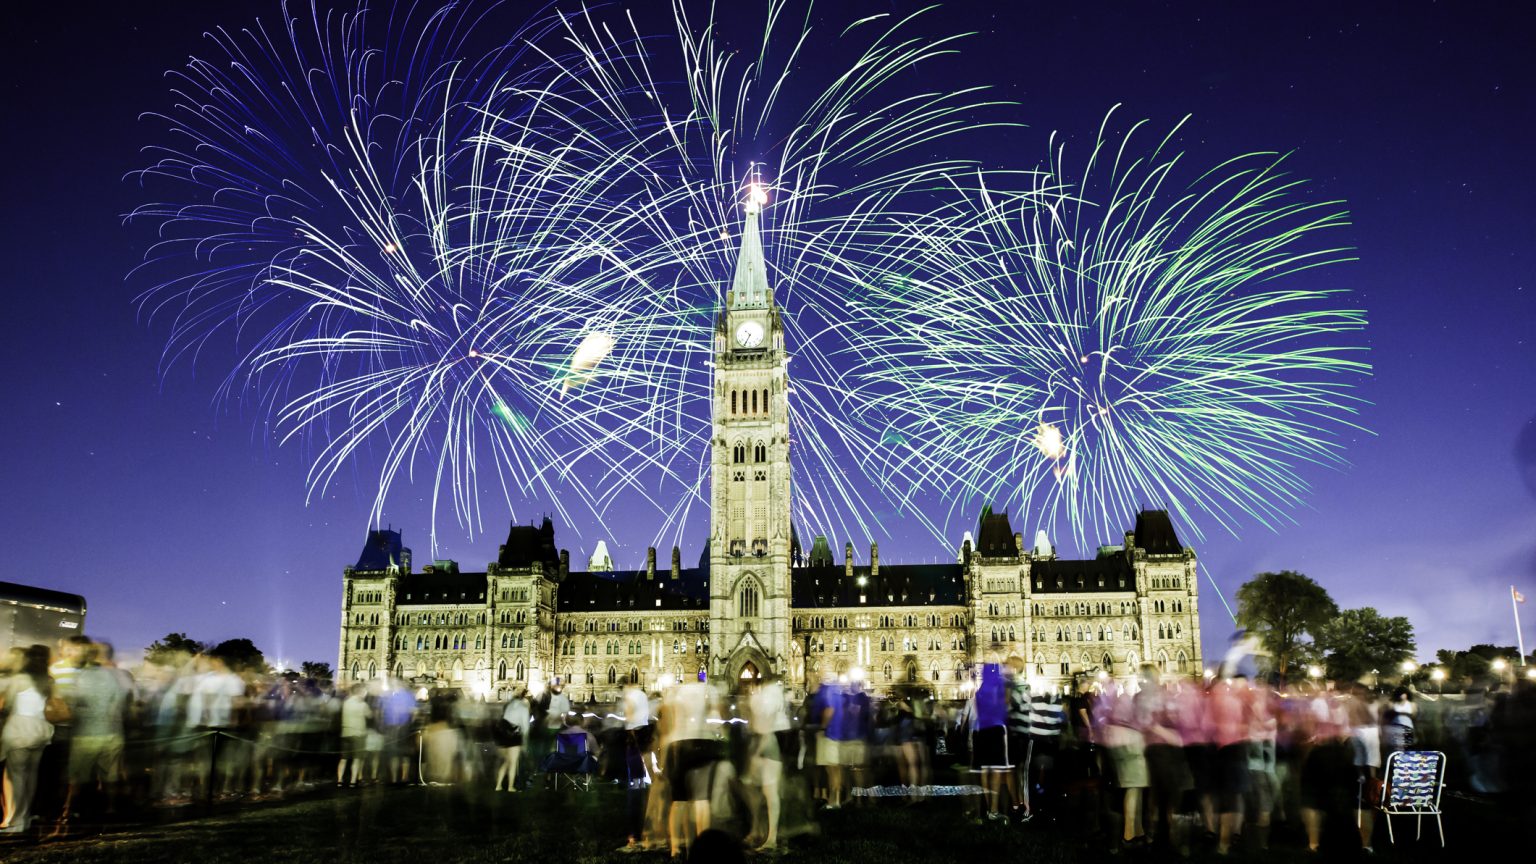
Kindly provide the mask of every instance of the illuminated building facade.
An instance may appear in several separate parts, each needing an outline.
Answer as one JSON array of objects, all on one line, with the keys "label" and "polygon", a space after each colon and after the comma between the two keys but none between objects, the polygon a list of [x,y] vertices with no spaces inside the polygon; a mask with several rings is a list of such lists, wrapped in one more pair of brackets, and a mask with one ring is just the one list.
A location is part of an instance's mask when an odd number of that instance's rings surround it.
[{"label": "illuminated building facade", "polygon": [[1028,548],[1005,513],[982,513],[973,543],[968,534],[952,564],[882,564],[875,544],[861,564],[847,542],[840,562],[823,536],[804,551],[791,520],[790,398],[784,331],[767,271],[754,204],[749,209],[734,278],[715,328],[710,534],[697,566],[685,569],[675,546],[668,566],[659,568],[652,548],[643,570],[615,571],[604,543],[582,571],[573,571],[548,519],[538,526],[514,526],[485,572],[468,573],[446,560],[414,572],[398,531],[372,531],[357,564],[345,570],[338,680],[363,680],[389,673],[422,686],[456,687],[488,697],[561,679],[576,699],[610,701],[629,681],[646,685],[700,675],[731,682],[779,674],[797,691],[826,675],[863,675],[876,692],[916,684],[949,699],[962,695],[968,664],[1022,657],[1032,678],[1060,688],[1081,674],[1128,678],[1145,662],[1170,673],[1199,674],[1201,666],[1196,555],[1181,544],[1165,511],[1143,511],[1121,545],[1103,546],[1092,560],[1059,560],[1043,536]]}]

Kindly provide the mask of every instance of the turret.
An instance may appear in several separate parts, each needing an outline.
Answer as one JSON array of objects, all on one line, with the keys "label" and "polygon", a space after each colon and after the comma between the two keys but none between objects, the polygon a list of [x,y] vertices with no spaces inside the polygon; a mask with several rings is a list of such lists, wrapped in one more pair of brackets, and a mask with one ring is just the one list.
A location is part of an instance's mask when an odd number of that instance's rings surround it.
[{"label": "turret", "polygon": [[879,563],[878,542],[872,542],[870,547],[871,577],[872,580],[878,577],[879,573]]},{"label": "turret", "polygon": [[852,579],[853,573],[853,546],[851,542],[845,543],[845,576]]},{"label": "turret", "polygon": [[656,552],[655,547],[648,547],[647,551],[646,568],[646,577],[647,581],[654,581],[656,566]]},{"label": "turret", "polygon": [[674,545],[671,556],[670,577],[673,581],[680,578],[681,565],[680,550],[678,546]]}]

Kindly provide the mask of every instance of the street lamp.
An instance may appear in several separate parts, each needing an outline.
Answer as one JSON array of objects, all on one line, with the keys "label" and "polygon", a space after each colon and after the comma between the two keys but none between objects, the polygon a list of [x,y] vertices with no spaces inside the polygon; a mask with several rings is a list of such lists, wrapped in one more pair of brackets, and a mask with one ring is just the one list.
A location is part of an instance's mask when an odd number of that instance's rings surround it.
[{"label": "street lamp", "polygon": [[1317,665],[1313,665],[1308,667],[1308,673],[1309,677],[1315,680],[1321,678],[1323,674],[1323,671],[1321,667]]},{"label": "street lamp", "polygon": [[1507,667],[1506,661],[1502,658],[1496,658],[1492,661],[1491,666],[1492,670],[1496,672],[1503,673]]},{"label": "street lamp", "polygon": [[1417,664],[1409,659],[1402,662],[1400,667],[1401,671],[1405,676],[1413,674],[1418,668]]},{"label": "street lamp", "polygon": [[1430,674],[1430,678],[1437,684],[1437,695],[1443,694],[1443,682],[1446,676],[1446,672],[1440,668],[1434,668]]}]

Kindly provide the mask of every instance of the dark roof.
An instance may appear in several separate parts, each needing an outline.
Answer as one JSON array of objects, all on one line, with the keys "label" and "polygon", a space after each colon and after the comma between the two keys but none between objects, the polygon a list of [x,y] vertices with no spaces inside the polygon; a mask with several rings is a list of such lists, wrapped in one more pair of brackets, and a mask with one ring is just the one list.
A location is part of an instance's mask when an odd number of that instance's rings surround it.
[{"label": "dark roof", "polygon": [[76,613],[84,615],[86,611],[86,601],[82,595],[64,592],[16,583],[0,582],[0,602],[12,602],[23,605],[47,607]]},{"label": "dark roof", "polygon": [[1150,554],[1181,554],[1183,550],[1167,511],[1159,510],[1143,510],[1138,513],[1134,531],[1135,546]]},{"label": "dark roof", "polygon": [[461,604],[484,603],[488,583],[486,573],[472,573],[436,571],[410,574],[403,576],[397,589],[397,604],[401,606],[428,604]]},{"label": "dark roof", "polygon": [[1031,589],[1034,594],[1051,593],[1115,592],[1133,591],[1135,587],[1135,574],[1132,566],[1123,554],[1088,560],[1033,560],[1030,566]]},{"label": "dark roof", "polygon": [[[854,566],[851,579],[843,566],[807,566],[793,569],[791,606],[796,609],[852,607],[963,605],[966,601],[965,580],[961,564],[880,565],[878,576],[871,576],[870,566]],[[858,585],[859,578],[865,578],[866,585]]]},{"label": "dark roof", "polygon": [[527,567],[536,562],[542,563],[548,571],[558,567],[559,555],[555,545],[553,524],[547,516],[540,526],[511,524],[506,542],[499,549],[497,564],[502,568]]},{"label": "dark roof", "polygon": [[1020,554],[1013,529],[1006,512],[994,513],[989,510],[982,514],[977,534],[977,554],[983,557],[1016,557]]},{"label": "dark roof", "polygon": [[677,579],[672,579],[670,569],[658,569],[650,580],[644,570],[601,572],[571,572],[560,586],[558,597],[559,613],[633,611],[637,612],[709,610],[708,571],[701,569],[683,569]]},{"label": "dark roof", "polygon": [[404,547],[401,532],[387,529],[370,531],[358,560],[352,569],[360,571],[382,571],[394,567],[405,568],[408,564],[410,550]]},{"label": "dark roof", "polygon": [[826,537],[818,534],[813,540],[813,545],[805,561],[806,565],[812,567],[831,566],[834,560]]}]

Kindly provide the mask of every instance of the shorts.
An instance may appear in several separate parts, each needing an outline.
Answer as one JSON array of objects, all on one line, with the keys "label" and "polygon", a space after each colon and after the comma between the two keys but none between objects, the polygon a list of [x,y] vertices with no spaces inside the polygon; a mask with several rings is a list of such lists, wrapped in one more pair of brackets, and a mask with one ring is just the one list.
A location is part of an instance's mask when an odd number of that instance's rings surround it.
[{"label": "shorts", "polygon": [[815,756],[816,764],[828,766],[841,764],[839,760],[839,741],[829,738],[825,732],[816,732]]},{"label": "shorts", "polygon": [[98,778],[105,782],[117,782],[122,776],[123,737],[119,735],[104,735],[100,736],[78,736],[74,738],[69,754],[68,775],[70,782],[79,785],[89,785]]},{"label": "shorts", "polygon": [[1334,740],[1317,743],[1302,756],[1300,779],[1301,807],[1322,811],[1342,810],[1342,801],[1347,796],[1350,800],[1355,797],[1355,771],[1351,763],[1350,744]]},{"label": "shorts", "polygon": [[844,766],[861,766],[865,763],[866,753],[866,743],[862,740],[855,739],[851,740],[845,740],[837,742],[837,764]]},{"label": "shorts", "polygon": [[1026,733],[1009,730],[1007,734],[1007,754],[1012,765],[1022,767],[1026,765],[1029,752],[1029,737]]},{"label": "shorts", "polygon": [[1217,752],[1215,776],[1219,813],[1242,813],[1243,799],[1249,787],[1248,748],[1247,741],[1220,747]]},{"label": "shorts", "polygon": [[1150,787],[1159,800],[1177,809],[1180,805],[1184,791],[1192,787],[1192,779],[1183,748],[1168,744],[1150,744],[1145,749],[1145,757],[1148,769]]},{"label": "shorts", "polygon": [[1206,743],[1184,745],[1184,753],[1194,787],[1200,794],[1213,794],[1216,790],[1216,751],[1213,745]]},{"label": "shorts", "polygon": [[1109,748],[1114,767],[1117,785],[1123,789],[1134,789],[1147,788],[1150,784],[1149,771],[1145,745],[1140,741],[1128,739],[1126,743]]},{"label": "shorts", "polygon": [[971,737],[971,768],[974,770],[1011,768],[1007,751],[1007,738],[1005,726],[994,726],[973,731]]},{"label": "shorts", "polygon": [[682,739],[669,745],[666,768],[666,775],[674,801],[688,801],[707,800],[710,796],[710,777],[712,769],[720,754],[717,742],[709,739]]}]

